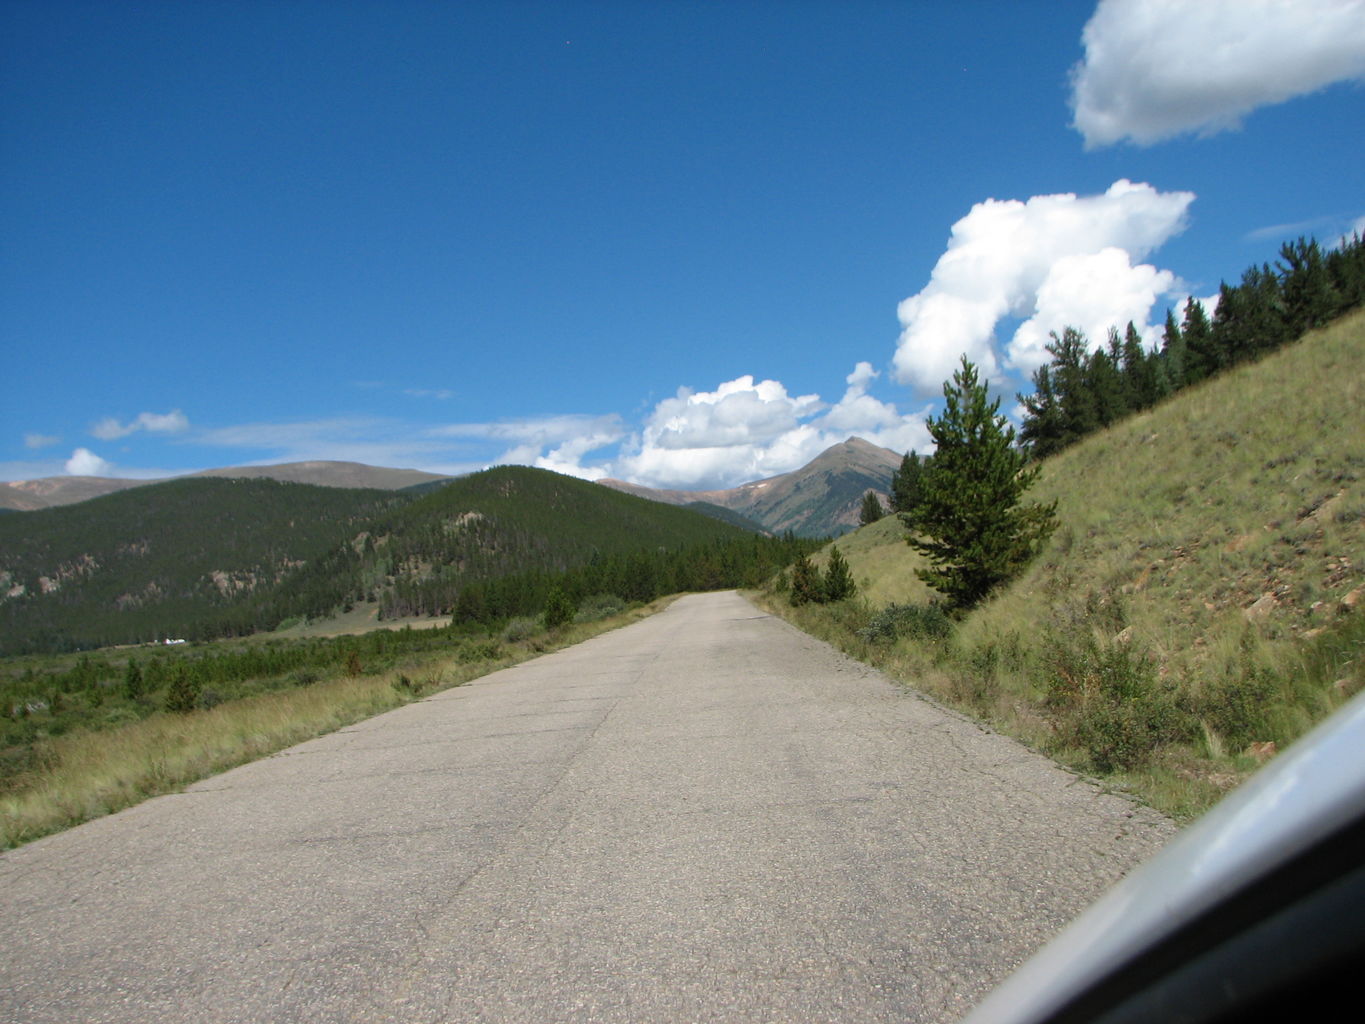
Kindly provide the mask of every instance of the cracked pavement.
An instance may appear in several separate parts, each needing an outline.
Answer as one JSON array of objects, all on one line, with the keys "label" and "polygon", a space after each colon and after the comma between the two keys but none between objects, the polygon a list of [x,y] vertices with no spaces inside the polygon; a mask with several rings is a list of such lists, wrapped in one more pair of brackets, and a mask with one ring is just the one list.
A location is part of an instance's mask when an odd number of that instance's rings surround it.
[{"label": "cracked pavement", "polygon": [[1118,877],[1156,851],[1175,831],[1159,814],[1102,791],[1013,742],[933,704],[728,593],[687,596],[653,618],[468,684],[0,856],[0,920],[9,944],[0,973],[0,1021],[953,1021]]}]

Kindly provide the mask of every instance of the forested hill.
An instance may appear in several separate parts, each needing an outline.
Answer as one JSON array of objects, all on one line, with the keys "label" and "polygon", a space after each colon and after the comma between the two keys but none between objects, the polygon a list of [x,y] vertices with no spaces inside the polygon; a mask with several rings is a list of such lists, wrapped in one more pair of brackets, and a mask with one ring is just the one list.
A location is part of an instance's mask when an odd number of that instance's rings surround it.
[{"label": "forested hill", "polygon": [[0,517],[0,652],[54,649],[212,633],[238,609],[376,520],[413,500],[390,491],[328,488],[260,479],[183,479],[122,491],[77,504]]},{"label": "forested hill", "polygon": [[301,573],[280,590],[285,617],[301,613],[295,608],[319,602],[302,598],[313,588],[347,582],[349,593],[333,595],[332,602],[378,601],[382,616],[441,615],[453,612],[462,591],[474,583],[517,574],[551,574],[636,552],[688,549],[711,543],[752,539],[750,532],[692,510],[662,505],[549,471],[524,467],[499,467],[462,478],[421,497],[389,517],[354,544],[335,550],[312,570]]},{"label": "forested hill", "polygon": [[[361,602],[376,602],[384,616],[451,614],[475,589],[484,615],[491,599],[511,615],[542,599],[546,578],[593,564],[601,570],[578,584],[606,586],[630,570],[638,590],[662,586],[662,553],[713,550],[692,559],[724,564],[731,577],[739,561],[762,558],[755,545],[773,542],[695,511],[651,502],[547,471],[503,466],[462,478],[428,494],[328,488],[266,480],[184,479],[122,492],[76,505],[0,517],[0,653],[80,648],[174,637],[205,638],[271,629],[286,618],[322,616]],[[518,590],[511,598],[489,589],[490,581],[515,576]]]}]

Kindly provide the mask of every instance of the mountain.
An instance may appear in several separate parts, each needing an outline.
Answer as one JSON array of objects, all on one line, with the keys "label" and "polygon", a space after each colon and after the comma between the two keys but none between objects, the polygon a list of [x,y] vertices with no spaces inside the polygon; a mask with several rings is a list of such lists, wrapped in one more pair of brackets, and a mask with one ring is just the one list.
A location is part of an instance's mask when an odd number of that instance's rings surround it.
[{"label": "mountain", "polygon": [[128,489],[75,504],[0,517],[0,653],[80,647],[249,629],[247,610],[293,575],[377,519],[413,499],[388,490],[327,488],[262,479],[180,479]]},{"label": "mountain", "polygon": [[502,592],[485,586],[478,596],[485,612],[495,618],[535,609],[553,574],[595,566],[595,574],[579,581],[632,600],[658,592],[668,552],[711,550],[709,576],[670,577],[677,589],[704,589],[708,579],[729,579],[777,543],[699,512],[649,501],[548,471],[523,467],[501,467],[463,477],[431,492],[329,487],[264,479],[185,478],[133,488],[73,505],[0,516],[0,654],[149,641],[161,637],[207,638],[270,629],[287,618],[323,616],[355,604],[374,603],[383,615],[450,615],[464,592],[493,580],[512,579]]},{"label": "mountain", "polygon": [[801,537],[837,536],[858,527],[861,504],[868,490],[876,491],[886,503],[893,474],[899,469],[903,455],[853,437],[828,449],[799,470],[726,490],[694,491],[655,489],[611,479],[598,481],[605,486],[667,504],[682,505],[703,502],[736,512],[775,534],[790,531]]},{"label": "mountain", "polygon": [[122,490],[143,486],[158,481],[135,479],[122,479],[80,476],[64,476],[0,483],[0,508],[18,511],[30,511],[82,502]]},{"label": "mountain", "polygon": [[304,483],[335,488],[367,488],[385,490],[398,490],[448,480],[452,478],[416,470],[375,467],[353,462],[331,461],[306,461],[273,465],[228,467],[207,470],[181,477],[153,479],[129,479],[68,476],[43,478],[0,484],[0,508],[28,511],[80,503],[118,491],[164,483],[172,479],[190,479],[202,477],[257,479],[270,479],[282,482]]}]

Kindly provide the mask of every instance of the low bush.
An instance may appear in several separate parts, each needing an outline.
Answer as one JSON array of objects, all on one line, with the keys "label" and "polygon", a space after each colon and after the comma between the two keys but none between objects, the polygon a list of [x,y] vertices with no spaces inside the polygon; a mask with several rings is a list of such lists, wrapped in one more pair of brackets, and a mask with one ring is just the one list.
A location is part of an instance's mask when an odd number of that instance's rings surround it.
[{"label": "low bush", "polygon": [[579,624],[593,622],[620,613],[625,610],[625,602],[619,597],[613,594],[598,594],[587,597],[581,602],[577,612],[574,617],[574,622]]},{"label": "low bush", "polygon": [[502,642],[511,643],[523,642],[533,637],[541,631],[541,625],[536,619],[524,617],[510,619],[504,626],[501,633]]},{"label": "low bush", "polygon": [[1175,687],[1159,678],[1155,664],[1123,642],[1103,643],[1092,634],[1050,632],[1043,645],[1047,682],[1047,704],[1053,715],[1058,747],[1081,747],[1093,769],[1102,772],[1127,771],[1147,765],[1162,746],[1192,740],[1199,728],[1197,720],[1183,707]]},{"label": "low bush", "polygon": [[891,604],[873,615],[868,625],[858,631],[858,637],[870,643],[890,643],[902,638],[909,638],[933,641],[944,640],[952,634],[953,623],[940,604],[932,602],[927,604]]}]

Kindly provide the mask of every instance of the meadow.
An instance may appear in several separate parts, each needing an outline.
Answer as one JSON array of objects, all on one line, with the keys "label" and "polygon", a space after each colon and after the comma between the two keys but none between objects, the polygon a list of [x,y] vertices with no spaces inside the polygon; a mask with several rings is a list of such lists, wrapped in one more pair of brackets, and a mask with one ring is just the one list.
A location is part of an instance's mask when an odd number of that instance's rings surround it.
[{"label": "meadow", "polygon": [[[107,650],[85,655],[39,656],[9,659],[0,665],[0,707],[5,711],[0,759],[0,848],[9,848],[182,787],[198,780],[503,668],[633,622],[668,604],[667,599],[629,608],[613,598],[585,602],[573,622],[548,631],[537,619],[514,619],[489,634],[450,628],[379,630],[360,636],[296,638],[297,628],[280,636],[157,648]],[[169,710],[178,681],[194,694],[182,710]],[[129,662],[138,666],[141,681],[129,687]]]}]

